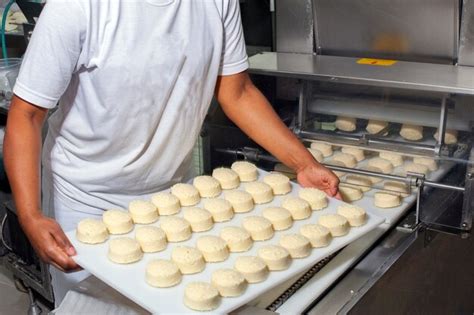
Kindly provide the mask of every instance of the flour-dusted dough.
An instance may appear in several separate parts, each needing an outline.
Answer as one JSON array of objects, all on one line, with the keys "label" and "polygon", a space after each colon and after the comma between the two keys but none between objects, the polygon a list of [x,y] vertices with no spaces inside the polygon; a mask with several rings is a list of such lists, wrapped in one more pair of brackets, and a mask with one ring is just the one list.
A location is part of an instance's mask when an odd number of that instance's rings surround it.
[{"label": "flour-dusted dough", "polygon": [[355,157],[353,155],[345,153],[339,153],[341,152],[334,154],[333,158],[331,159],[334,161],[338,161],[344,164],[345,167],[349,168],[353,168],[357,165],[357,161]]},{"label": "flour-dusted dough", "polygon": [[203,256],[201,252],[197,249],[192,247],[186,246],[178,246],[173,248],[171,255],[172,261],[176,263],[180,270],[182,274],[193,274],[201,272],[205,267],[205,261]]},{"label": "flour-dusted dough", "polygon": [[292,216],[290,212],[286,209],[281,207],[271,207],[264,209],[262,212],[263,217],[267,219],[272,223],[274,230],[278,231],[281,230],[285,230],[291,227],[293,222]]},{"label": "flour-dusted dough", "polygon": [[239,256],[235,261],[234,268],[243,275],[248,283],[258,283],[264,281],[268,277],[269,271],[267,266],[264,261],[260,258],[255,256]]},{"label": "flour-dusted dough", "polygon": [[360,226],[365,224],[367,220],[367,215],[365,210],[361,207],[354,205],[347,204],[343,204],[343,205],[338,206],[337,211],[338,214],[346,218],[351,226],[354,227]]},{"label": "flour-dusted dough", "polygon": [[143,256],[143,252],[141,251],[140,244],[134,239],[127,237],[121,237],[110,240],[109,244],[108,257],[112,262],[120,264],[127,264],[135,262],[140,260]]},{"label": "flour-dusted dough", "polygon": [[335,123],[336,128],[343,131],[351,132],[356,130],[356,118],[348,117],[338,116]]},{"label": "flour-dusted dough", "polygon": [[143,252],[148,253],[156,252],[161,251],[165,249],[167,245],[166,235],[164,231],[160,228],[153,226],[144,226],[142,227],[138,227],[136,231],[135,237],[139,244]]},{"label": "flour-dusted dough", "polygon": [[272,223],[268,220],[262,217],[258,216],[248,216],[242,219],[242,224],[243,228],[249,232],[251,236],[254,241],[261,241],[269,239],[273,237],[274,233],[273,226],[272,228]]},{"label": "flour-dusted dough", "polygon": [[237,161],[232,164],[231,169],[237,173],[239,177],[241,182],[249,182],[257,180],[258,176],[258,171],[256,165],[252,163],[245,161]]},{"label": "flour-dusted dough", "polygon": [[367,165],[370,166],[375,167],[381,170],[385,174],[389,174],[393,172],[393,164],[388,160],[378,157],[377,157],[369,160]]},{"label": "flour-dusted dough", "polygon": [[226,168],[220,167],[222,168],[217,168],[213,170],[212,177],[213,177],[220,182],[221,188],[225,190],[229,189],[233,189],[239,187],[240,183],[239,175],[234,171],[232,169]]},{"label": "flour-dusted dough", "polygon": [[423,126],[404,124],[403,124],[401,129],[400,132],[400,136],[407,140],[414,141],[418,141],[422,139],[423,139]]},{"label": "flour-dusted dough", "polygon": [[321,142],[312,142],[310,146],[310,148],[315,149],[319,151],[323,154],[323,157],[328,157],[332,155],[333,154],[333,150],[331,145],[327,143]]},{"label": "flour-dusted dough", "polygon": [[210,176],[204,175],[200,176],[198,176],[194,178],[193,183],[194,186],[199,192],[200,197],[205,198],[211,198],[216,197],[221,193],[221,189],[219,181],[218,181],[214,178]]},{"label": "flour-dusted dough", "polygon": [[312,148],[308,148],[308,150],[317,162],[322,162],[324,158],[323,153],[316,149]]},{"label": "flour-dusted dough", "polygon": [[376,120],[369,120],[367,127],[366,125],[366,130],[367,130],[369,134],[376,134],[380,132],[388,126],[388,122],[384,121]]},{"label": "flour-dusted dough", "polygon": [[282,174],[276,173],[271,173],[263,178],[263,182],[267,184],[272,188],[274,196],[275,195],[284,195],[290,192],[292,188],[288,177]]},{"label": "flour-dusted dough", "polygon": [[204,201],[204,208],[212,214],[214,222],[223,222],[231,220],[233,218],[234,214],[233,208],[231,203],[224,199],[216,198],[214,199],[209,199]]},{"label": "flour-dusted dough", "polygon": [[166,193],[162,192],[152,196],[151,199],[152,203],[155,205],[158,210],[159,214],[164,216],[169,215],[173,215],[179,212],[180,208],[180,202],[178,198],[172,194],[170,193]]},{"label": "flour-dusted dough", "polygon": [[309,240],[305,237],[299,234],[286,234],[281,237],[279,242],[280,246],[281,246],[287,250],[292,258],[303,258],[309,256],[311,252],[311,244]]},{"label": "flour-dusted dough", "polygon": [[160,227],[162,228],[166,235],[168,242],[179,242],[184,241],[190,238],[192,234],[190,224],[184,219],[178,217],[172,216],[162,217]]},{"label": "flour-dusted dough", "polygon": [[403,174],[406,176],[408,172],[421,174],[424,175],[428,175],[429,171],[429,169],[426,165],[409,162],[410,163],[405,163],[403,168],[404,170]]},{"label": "flour-dusted dough", "polygon": [[211,311],[215,309],[219,306],[220,300],[219,292],[216,288],[209,284],[204,282],[190,282],[185,288],[184,300],[184,304],[189,308],[193,310],[200,311]]},{"label": "flour-dusted dough", "polygon": [[290,196],[286,198],[283,201],[281,206],[286,209],[291,213],[293,219],[296,220],[302,220],[308,218],[311,214],[311,206],[309,202],[303,199],[296,197]]},{"label": "flour-dusted dough", "polygon": [[346,178],[344,185],[347,187],[347,186],[357,188],[365,192],[369,191],[373,188],[371,188],[372,184],[372,180],[369,177],[360,175],[348,175]]},{"label": "flour-dusted dough", "polygon": [[88,218],[80,221],[78,224],[76,231],[76,237],[80,242],[88,244],[96,244],[105,242],[108,238],[108,233],[106,225],[100,220]]},{"label": "flour-dusted dough", "polygon": [[201,208],[195,207],[192,207],[184,209],[183,214],[184,219],[190,224],[193,232],[201,232],[210,230],[214,225],[212,214],[207,210]]},{"label": "flour-dusted dough", "polygon": [[245,191],[239,190],[232,190],[234,191],[229,191],[224,194],[224,198],[230,203],[235,213],[243,213],[251,211],[254,207],[254,200],[253,196],[249,193]]},{"label": "flour-dusted dough", "polygon": [[258,251],[258,256],[265,262],[267,266],[270,271],[274,271],[285,270],[290,266],[291,262],[291,258],[290,253],[286,249],[281,246],[275,245],[266,245],[261,247]]},{"label": "flour-dusted dough", "polygon": [[131,215],[128,212],[116,209],[111,209],[113,210],[108,210],[103,213],[102,219],[108,230],[110,234],[125,234],[129,232],[133,229],[133,223]]},{"label": "flour-dusted dough", "polygon": [[252,247],[253,243],[250,233],[246,230],[242,228],[233,226],[229,226],[223,228],[220,233],[220,237],[226,242],[228,247],[231,252],[244,252],[248,250]]},{"label": "flour-dusted dough", "polygon": [[234,297],[242,295],[245,290],[247,286],[247,283],[244,276],[239,272],[233,269],[227,268],[219,269],[213,272],[211,276],[211,283],[219,292],[222,297]]},{"label": "flour-dusted dough", "polygon": [[327,207],[328,203],[328,200],[325,193],[322,191],[318,189],[314,188],[302,188],[299,192],[299,197],[302,199],[306,200],[310,205],[312,210],[321,210]]},{"label": "flour-dusted dough", "polygon": [[349,231],[350,230],[350,226],[348,220],[344,217],[340,215],[336,214],[329,214],[327,215],[321,215],[318,220],[318,224],[330,230],[332,236],[335,237],[346,235]]},{"label": "flour-dusted dough", "polygon": [[329,229],[320,225],[316,224],[308,224],[301,227],[300,230],[301,235],[305,236],[311,243],[312,247],[316,248],[328,246],[331,241],[332,237]]},{"label": "flour-dusted dough", "polygon": [[388,191],[389,193],[394,194],[400,194],[400,196],[405,197],[409,196],[409,188],[406,183],[393,181],[389,181],[384,183],[384,189]]},{"label": "flour-dusted dough", "polygon": [[[458,130],[448,129],[445,131],[445,144],[454,144],[458,142]],[[438,142],[439,140],[439,129],[437,129],[434,135],[434,137]]]},{"label": "flour-dusted dough", "polygon": [[431,158],[421,157],[415,157],[412,161],[416,164],[420,164],[424,165],[428,167],[429,171],[435,171],[438,169],[438,165],[436,161],[435,160]]},{"label": "flour-dusted dough", "polygon": [[344,201],[349,202],[356,201],[362,199],[363,195],[363,193],[361,189],[357,187],[353,186],[347,186],[344,184],[340,184],[339,189],[339,191]]},{"label": "flour-dusted dough", "polygon": [[397,153],[385,151],[383,151],[379,153],[379,157],[386,160],[390,161],[394,167],[397,167],[402,165],[403,163],[403,155]]},{"label": "flour-dusted dough", "polygon": [[171,193],[179,199],[181,206],[193,206],[199,203],[200,201],[200,197],[199,192],[193,185],[181,183],[180,183],[173,185],[171,188]]},{"label": "flour-dusted dough", "polygon": [[252,195],[253,201],[254,199],[255,204],[262,204],[270,202],[273,200],[273,191],[271,186],[263,182],[250,182],[252,183],[247,183],[245,186],[245,190]]},{"label": "flour-dusted dough", "polygon": [[383,192],[376,192],[374,196],[374,203],[376,207],[383,208],[390,208],[397,207],[401,205],[401,198],[400,194],[385,193]]},{"label": "flour-dusted dough", "polygon": [[355,157],[356,161],[359,162],[365,159],[365,155],[364,150],[358,148],[350,147],[343,147],[341,150],[342,153],[349,154]]},{"label": "flour-dusted dough", "polygon": [[226,260],[229,256],[229,250],[225,241],[221,238],[216,236],[210,235],[206,235],[198,238],[196,244],[197,249],[202,253],[206,262],[220,262]]},{"label": "flour-dusted dough", "polygon": [[157,210],[155,206],[150,202],[143,200],[134,200],[129,203],[129,211],[135,224],[150,224],[158,220],[159,215]]},{"label": "flour-dusted dough", "polygon": [[181,282],[182,276],[177,265],[173,262],[169,260],[160,259],[156,259],[149,262],[146,267],[146,282],[150,285],[154,287],[165,288],[175,286]]}]

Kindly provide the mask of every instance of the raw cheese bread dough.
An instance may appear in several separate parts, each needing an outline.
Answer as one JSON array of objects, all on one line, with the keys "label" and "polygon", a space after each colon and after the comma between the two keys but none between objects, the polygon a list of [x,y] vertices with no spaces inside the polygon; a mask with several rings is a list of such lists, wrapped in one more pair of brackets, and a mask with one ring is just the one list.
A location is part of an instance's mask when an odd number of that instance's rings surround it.
[{"label": "raw cheese bread dough", "polygon": [[338,161],[344,164],[345,167],[349,168],[353,168],[357,165],[357,161],[355,157],[353,155],[345,153],[335,153],[333,157],[333,161]]},{"label": "raw cheese bread dough", "polygon": [[438,165],[436,161],[434,159],[423,157],[415,157],[412,161],[416,164],[420,164],[424,165],[428,167],[429,171],[435,171],[438,169]]},{"label": "raw cheese bread dough", "polygon": [[343,131],[351,132],[356,130],[356,118],[338,116],[335,123],[336,128]]},{"label": "raw cheese bread dough", "polygon": [[189,184],[179,183],[171,187],[171,193],[179,199],[181,206],[192,206],[197,204],[200,202],[200,198],[199,191],[193,186]]},{"label": "raw cheese bread dough", "polygon": [[405,183],[401,182],[391,181],[389,181],[384,183],[384,189],[388,191],[392,194],[396,194],[399,193],[402,197],[406,197],[409,196],[409,191],[408,187]]},{"label": "raw cheese bread dough", "polygon": [[94,219],[87,218],[80,221],[78,224],[76,231],[76,237],[80,242],[88,244],[96,244],[105,242],[108,238],[108,233],[106,225],[102,221]]},{"label": "raw cheese bread dough", "polygon": [[127,264],[135,262],[140,260],[143,256],[143,252],[141,251],[140,244],[134,239],[127,237],[121,237],[110,240],[109,244],[108,257],[112,262],[120,264]]},{"label": "raw cheese bread dough", "polygon": [[424,127],[415,125],[403,124],[401,129],[400,132],[400,136],[407,140],[414,141],[418,141],[422,139],[423,139],[423,128]]},{"label": "raw cheese bread dough", "polygon": [[429,171],[429,169],[426,165],[413,163],[409,162],[411,163],[406,163],[404,166],[404,175],[407,176],[405,175],[409,172],[421,174],[428,175]]},{"label": "raw cheese bread dough", "polygon": [[280,246],[276,245],[266,245],[261,247],[258,251],[258,256],[265,262],[267,266],[270,271],[274,271],[285,270],[290,266],[291,262],[291,257],[289,252],[284,248]]},{"label": "raw cheese bread dough", "polygon": [[274,196],[275,195],[284,195],[290,192],[292,188],[291,187],[290,181],[288,177],[284,175],[276,173],[273,173],[268,175],[263,178],[263,182],[267,184],[272,188]]},{"label": "raw cheese bread dough", "polygon": [[154,287],[166,288],[174,286],[181,282],[182,276],[177,265],[173,262],[169,260],[159,259],[150,261],[146,268],[146,282],[150,285]]},{"label": "raw cheese bread dough", "polygon": [[272,223],[268,220],[262,217],[256,216],[249,216],[244,218],[243,218],[242,222],[243,228],[249,232],[251,236],[254,241],[261,241],[269,239],[273,237],[274,233]]},{"label": "raw cheese bread dough", "polygon": [[379,153],[379,157],[386,160],[390,161],[394,167],[397,167],[402,165],[403,163],[403,156],[400,154],[392,152],[384,151],[383,151]]},{"label": "raw cheese bread dough", "polygon": [[201,272],[205,267],[205,263],[204,258],[201,252],[195,248],[187,246],[177,246],[172,250],[171,257],[173,262],[176,263],[182,274],[193,274]]},{"label": "raw cheese bread dough", "polygon": [[339,191],[344,201],[349,202],[356,201],[362,199],[363,195],[363,194],[362,190],[354,186],[347,186],[343,184],[340,184],[339,189]]},{"label": "raw cheese bread dough", "polygon": [[184,209],[183,214],[184,219],[190,224],[193,232],[201,232],[210,230],[213,226],[213,221],[212,214],[207,210],[200,208],[194,207]]},{"label": "raw cheese bread dough", "polygon": [[252,195],[255,204],[262,204],[270,202],[273,200],[273,192],[272,188],[268,184],[261,182],[254,182],[246,184],[245,189],[248,193]]},{"label": "raw cheese bread dough", "polygon": [[401,197],[399,194],[385,193],[381,192],[377,192],[374,196],[374,203],[376,207],[383,208],[390,208],[397,207],[401,205]]},{"label": "raw cheese bread dough", "polygon": [[192,233],[190,224],[185,220],[181,218],[172,216],[162,218],[160,226],[162,228],[166,235],[168,242],[179,242],[184,241],[190,238]]},{"label": "raw cheese bread dough", "polygon": [[322,162],[324,158],[323,154],[319,150],[311,148],[308,148],[308,150],[314,158],[316,161],[321,162]]},{"label": "raw cheese bread dough", "polygon": [[291,213],[293,219],[296,220],[302,220],[307,218],[312,215],[311,214],[311,206],[309,202],[303,199],[296,197],[291,196],[284,199],[281,206],[286,209]]},{"label": "raw cheese bread dough", "polygon": [[376,134],[380,132],[388,126],[388,122],[384,121],[376,120],[369,120],[368,124],[366,128],[369,134]]},{"label": "raw cheese bread dough", "polygon": [[244,276],[240,273],[233,269],[227,268],[225,269],[219,269],[213,272],[211,276],[211,283],[219,292],[222,297],[234,297],[242,295],[245,290],[247,286],[247,283]]},{"label": "raw cheese bread dough", "polygon": [[232,219],[234,215],[232,204],[228,201],[224,199],[219,199],[215,198],[217,199],[209,199],[204,202],[204,208],[210,212],[212,214],[214,222],[223,222],[228,221]]},{"label": "raw cheese bread dough", "polygon": [[239,190],[232,190],[234,191],[229,191],[225,193],[224,197],[231,205],[235,213],[243,213],[251,211],[254,207],[254,201],[253,196],[249,193],[245,191]]},{"label": "raw cheese bread dough", "polygon": [[[365,166],[360,169],[365,170],[377,173],[383,174],[383,172],[380,168],[372,166]],[[362,176],[369,178],[372,184],[376,184],[382,182],[383,180],[383,178],[374,176]]]},{"label": "raw cheese bread dough", "polygon": [[226,260],[229,256],[229,251],[226,242],[222,238],[215,236],[209,235],[202,236],[197,239],[196,246],[198,250],[202,253],[206,262],[220,262]]},{"label": "raw cheese bread dough", "polygon": [[108,210],[103,213],[102,219],[108,230],[110,234],[125,234],[129,232],[133,229],[133,223],[131,215],[127,212],[118,209],[116,210]]},{"label": "raw cheese bread dough", "polygon": [[341,205],[337,208],[337,213],[347,219],[350,225],[350,226],[355,227],[360,226],[365,224],[367,219],[366,211],[362,208],[358,206],[354,205],[345,204]]},{"label": "raw cheese bread dough", "polygon": [[293,222],[291,213],[286,209],[285,208],[275,207],[270,207],[265,209],[264,209],[262,213],[263,217],[267,219],[272,223],[273,227],[273,229],[277,231],[281,230],[285,230],[291,227]]},{"label": "raw cheese bread dough", "polygon": [[344,153],[349,154],[355,157],[356,161],[359,162],[365,159],[365,157],[364,150],[358,148],[350,147],[344,147],[341,149],[342,153]]},{"label": "raw cheese bread dough", "polygon": [[252,247],[253,241],[249,232],[243,228],[231,226],[223,228],[220,233],[220,237],[226,242],[228,247],[231,252],[244,252],[248,250]]},{"label": "raw cheese bread dough", "polygon": [[348,220],[344,217],[340,215],[336,214],[329,214],[327,215],[321,215],[318,220],[319,225],[326,227],[330,231],[332,236],[335,237],[346,235],[349,231],[350,227]]},{"label": "raw cheese bread dough", "polygon": [[232,164],[231,169],[237,173],[239,177],[241,182],[249,182],[257,180],[258,176],[258,171],[256,166],[252,163],[245,161],[237,161]]},{"label": "raw cheese bread dough", "polygon": [[216,197],[221,193],[221,189],[220,184],[216,179],[210,176],[202,175],[204,176],[198,176],[194,178],[193,183],[194,187],[198,190],[200,197],[205,198],[209,198]]},{"label": "raw cheese bread dough", "polygon": [[211,311],[217,308],[220,302],[220,298],[218,290],[211,285],[207,283],[203,282],[190,282],[185,288],[184,300],[184,304],[189,308],[193,310],[200,311]]},{"label": "raw cheese bread dough", "polygon": [[135,200],[129,203],[129,211],[135,224],[150,224],[158,220],[159,215],[157,210],[155,206],[150,202],[142,200]]},{"label": "raw cheese bread dough", "polygon": [[328,246],[332,238],[330,231],[326,228],[320,225],[316,224],[308,224],[300,227],[300,233],[310,241],[312,247],[316,248]]},{"label": "raw cheese bread dough", "polygon": [[289,252],[292,258],[303,258],[309,256],[311,252],[311,245],[309,240],[305,237],[301,235],[297,234],[285,234],[280,239],[279,244]]},{"label": "raw cheese bread dough", "polygon": [[368,161],[368,166],[370,166],[375,167],[379,169],[385,174],[389,174],[393,172],[393,164],[388,160],[381,158],[373,158]]},{"label": "raw cheese bread dough", "polygon": [[[454,144],[458,142],[457,135],[458,137],[458,132],[457,130],[447,129],[445,133],[445,144]],[[439,140],[439,129],[437,129],[434,135],[434,137],[438,142]]]},{"label": "raw cheese bread dough", "polygon": [[352,187],[359,189],[363,192],[366,192],[371,190],[372,182],[370,178],[366,176],[356,175],[348,175],[344,184],[345,184],[346,188],[347,186]]},{"label": "raw cheese bread dough", "polygon": [[[345,163],[341,162],[342,161],[331,160],[325,163],[328,165],[343,167],[346,167]],[[339,171],[333,170],[332,171],[336,176],[340,178],[345,175],[346,175],[346,172]]]},{"label": "raw cheese bread dough", "polygon": [[258,283],[264,281],[268,277],[269,271],[267,266],[261,258],[253,256],[238,256],[235,262],[234,268],[243,275],[248,283]]},{"label": "raw cheese bread dough", "polygon": [[314,188],[302,188],[299,192],[299,196],[300,198],[305,200],[309,203],[312,210],[320,210],[326,208],[328,204],[328,201],[325,193],[318,189]]},{"label": "raw cheese bread dough", "polygon": [[136,232],[135,237],[139,244],[143,252],[148,253],[156,252],[161,251],[165,249],[167,245],[166,235],[164,231],[160,228],[153,226],[146,226],[137,228]]},{"label": "raw cheese bread dough", "polygon": [[157,207],[159,215],[173,215],[179,212],[180,208],[180,202],[178,198],[172,194],[170,193],[160,193],[153,195],[151,198],[152,203]]},{"label": "raw cheese bread dough", "polygon": [[231,169],[227,168],[217,168],[213,170],[212,177],[214,177],[220,184],[222,189],[224,189],[224,190],[237,188],[240,184],[240,181],[239,176],[236,172]]},{"label": "raw cheese bread dough", "polygon": [[330,144],[322,142],[312,142],[310,146],[311,149],[315,149],[319,151],[323,154],[323,157],[328,157],[332,155],[333,153],[332,147]]}]

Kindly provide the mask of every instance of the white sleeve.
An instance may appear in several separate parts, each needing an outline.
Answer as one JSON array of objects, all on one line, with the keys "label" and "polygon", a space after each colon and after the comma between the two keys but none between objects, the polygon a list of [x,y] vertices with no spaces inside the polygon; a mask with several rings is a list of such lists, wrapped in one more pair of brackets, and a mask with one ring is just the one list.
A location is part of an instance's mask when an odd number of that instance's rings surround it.
[{"label": "white sleeve", "polygon": [[237,0],[225,0],[227,7],[225,11],[223,19],[224,25],[224,42],[219,75],[223,76],[235,74],[244,71],[249,67],[241,19],[239,1]]},{"label": "white sleeve", "polygon": [[78,60],[80,55],[86,27],[85,15],[82,9],[75,0],[49,0],[45,6],[39,18],[25,54],[13,92],[19,97],[35,105],[46,108],[54,108],[68,86],[73,74],[78,68]]}]

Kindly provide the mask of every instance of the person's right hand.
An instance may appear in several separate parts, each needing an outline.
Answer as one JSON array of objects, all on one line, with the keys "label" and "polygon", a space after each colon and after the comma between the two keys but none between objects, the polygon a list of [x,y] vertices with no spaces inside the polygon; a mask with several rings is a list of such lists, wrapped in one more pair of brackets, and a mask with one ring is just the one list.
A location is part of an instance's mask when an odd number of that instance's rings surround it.
[{"label": "person's right hand", "polygon": [[53,265],[60,270],[64,272],[70,272],[79,270],[82,268],[74,262],[71,257],[75,255],[76,251],[59,225],[56,221],[42,215],[35,217],[21,218],[20,222],[25,233],[36,252],[43,261]]}]

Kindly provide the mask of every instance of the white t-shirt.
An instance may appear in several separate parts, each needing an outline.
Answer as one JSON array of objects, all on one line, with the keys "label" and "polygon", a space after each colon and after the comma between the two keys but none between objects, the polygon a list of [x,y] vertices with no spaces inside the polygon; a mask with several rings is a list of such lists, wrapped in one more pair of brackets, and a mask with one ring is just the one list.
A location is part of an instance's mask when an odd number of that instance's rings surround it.
[{"label": "white t-shirt", "polygon": [[218,75],[229,75],[245,71],[248,67],[238,0],[49,0],[40,17],[28,47],[14,91],[19,97],[40,107],[54,108],[59,100],[59,106],[49,120],[49,128],[43,149],[44,176],[51,176],[55,204],[60,203],[73,210],[96,214],[111,207],[126,207],[131,199],[144,198],[183,179],[190,166],[191,153],[212,98]]}]

